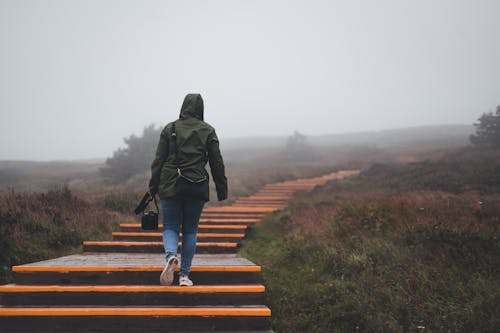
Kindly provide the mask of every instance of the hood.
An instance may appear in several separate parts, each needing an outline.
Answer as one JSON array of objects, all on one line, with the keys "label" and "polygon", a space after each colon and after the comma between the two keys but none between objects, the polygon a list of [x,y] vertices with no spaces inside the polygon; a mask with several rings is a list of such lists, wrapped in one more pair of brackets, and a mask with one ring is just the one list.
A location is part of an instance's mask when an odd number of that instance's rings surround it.
[{"label": "hood", "polygon": [[187,94],[182,105],[180,113],[180,118],[185,119],[191,117],[196,118],[203,121],[204,105],[203,100],[200,94]]}]

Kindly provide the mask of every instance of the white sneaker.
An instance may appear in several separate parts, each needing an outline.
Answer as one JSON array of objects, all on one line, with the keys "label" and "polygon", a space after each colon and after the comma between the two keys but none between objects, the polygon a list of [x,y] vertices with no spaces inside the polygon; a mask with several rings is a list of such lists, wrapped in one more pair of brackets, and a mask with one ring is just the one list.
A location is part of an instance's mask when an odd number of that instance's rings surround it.
[{"label": "white sneaker", "polygon": [[168,260],[166,265],[160,276],[160,284],[165,286],[172,285],[174,278],[174,272],[176,267],[178,263],[178,260],[176,256],[171,256]]},{"label": "white sneaker", "polygon": [[193,286],[193,282],[190,280],[188,276],[182,275],[179,278],[179,286]]}]

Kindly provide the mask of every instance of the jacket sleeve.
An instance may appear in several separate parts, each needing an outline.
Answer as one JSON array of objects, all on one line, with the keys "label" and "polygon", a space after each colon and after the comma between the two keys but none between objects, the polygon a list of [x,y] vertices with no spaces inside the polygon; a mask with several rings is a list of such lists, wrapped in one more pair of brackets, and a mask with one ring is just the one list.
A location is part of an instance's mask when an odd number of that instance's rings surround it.
[{"label": "jacket sleeve", "polygon": [[218,200],[221,201],[227,199],[228,195],[227,180],[225,173],[225,169],[222,157],[220,151],[219,146],[219,142],[215,131],[212,131],[208,138],[207,146],[209,163],[211,171],[212,176],[215,183]]},{"label": "jacket sleeve", "polygon": [[156,150],[156,154],[151,166],[151,178],[149,184],[149,190],[154,194],[158,193],[159,184],[160,182],[160,178],[162,167],[168,155],[169,151],[169,141],[167,131],[163,130],[160,136],[160,139]]}]

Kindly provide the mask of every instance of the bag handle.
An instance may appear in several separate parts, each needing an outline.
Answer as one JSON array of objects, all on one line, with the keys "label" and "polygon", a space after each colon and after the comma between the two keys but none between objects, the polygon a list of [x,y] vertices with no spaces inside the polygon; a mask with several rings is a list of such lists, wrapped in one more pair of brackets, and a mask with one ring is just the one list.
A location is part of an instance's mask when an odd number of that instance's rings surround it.
[{"label": "bag handle", "polygon": [[156,195],[153,195],[153,199],[156,210],[156,211],[159,215],[159,209],[157,204]]},{"label": "bag handle", "polygon": [[148,192],[147,191],[141,200],[138,206],[135,208],[134,213],[137,215],[144,212],[146,208],[152,200],[153,201],[154,201],[157,213],[159,213],[159,209],[157,204],[156,195],[150,196],[152,195]]}]

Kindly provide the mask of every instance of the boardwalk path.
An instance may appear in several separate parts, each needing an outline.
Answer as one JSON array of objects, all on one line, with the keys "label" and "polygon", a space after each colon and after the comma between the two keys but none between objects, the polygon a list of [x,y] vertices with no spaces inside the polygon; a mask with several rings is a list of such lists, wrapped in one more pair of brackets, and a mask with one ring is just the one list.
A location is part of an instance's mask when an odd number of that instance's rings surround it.
[{"label": "boardwalk path", "polygon": [[204,208],[200,222],[196,256],[193,261],[191,276],[196,285],[192,287],[178,287],[175,281],[173,286],[159,286],[159,276],[165,264],[161,239],[161,229],[157,232],[143,232],[138,224],[122,224],[119,231],[113,233],[113,241],[100,242],[90,241],[84,242],[84,253],[13,267],[16,284],[0,286],[0,332],[182,332],[186,331],[265,332],[270,332],[270,309],[263,304],[264,286],[258,283],[258,275],[262,268],[235,253],[248,227],[257,223],[268,213],[285,208],[288,200],[298,190],[309,190],[328,181],[352,175],[356,171],[342,171],[320,177],[270,184],[251,196],[238,199],[232,206]]}]

